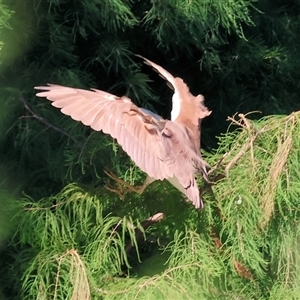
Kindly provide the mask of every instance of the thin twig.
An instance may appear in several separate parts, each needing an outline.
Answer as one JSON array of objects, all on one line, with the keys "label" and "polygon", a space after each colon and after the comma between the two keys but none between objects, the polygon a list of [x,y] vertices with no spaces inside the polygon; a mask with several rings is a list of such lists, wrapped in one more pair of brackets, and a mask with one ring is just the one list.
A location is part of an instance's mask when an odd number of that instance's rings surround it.
[{"label": "thin twig", "polygon": [[47,125],[48,128],[51,128],[55,130],[56,131],[60,132],[61,134],[66,136],[74,142],[76,146],[80,148],[81,147],[81,143],[79,142],[74,138],[66,132],[63,130],[51,124],[45,119],[44,118],[39,116],[35,113],[33,111],[28,105],[24,98],[22,97],[20,97],[20,99],[23,104],[25,108],[32,116],[33,117],[38,120],[42,123],[46,125]]},{"label": "thin twig", "polygon": [[[243,144],[242,148],[228,164],[225,169],[225,173],[227,178],[229,175],[229,171],[238,161],[246,152],[250,149],[252,161],[253,166],[254,164],[254,159],[253,144],[254,142],[257,138],[265,129],[265,128],[260,129],[259,131],[254,128],[255,132],[255,134],[251,135],[251,125],[248,121],[243,114],[239,114],[240,120],[238,121],[230,117],[228,117],[229,120],[247,130],[249,134],[249,137],[250,141],[244,144]],[[228,156],[229,152],[227,155]]]},{"label": "thin twig", "polygon": [[252,129],[253,127],[251,123],[249,121],[245,116],[244,114],[239,114],[238,116],[242,119],[247,128],[250,139],[250,149],[251,157],[253,168],[255,167],[254,154],[253,144],[256,137],[251,134]]}]

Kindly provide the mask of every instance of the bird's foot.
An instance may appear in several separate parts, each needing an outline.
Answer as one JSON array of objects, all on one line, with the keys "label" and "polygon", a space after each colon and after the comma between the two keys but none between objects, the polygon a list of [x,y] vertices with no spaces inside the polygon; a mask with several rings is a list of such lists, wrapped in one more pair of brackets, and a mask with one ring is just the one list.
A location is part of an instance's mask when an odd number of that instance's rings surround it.
[{"label": "bird's foot", "polygon": [[115,193],[118,194],[121,199],[124,200],[124,196],[128,193],[133,192],[140,194],[142,194],[147,186],[151,183],[152,183],[153,180],[148,177],[147,178],[143,184],[144,185],[138,186],[134,186],[120,178],[109,170],[104,170],[105,174],[114,181],[116,182],[117,186],[117,188],[112,187],[108,184],[105,185],[105,188],[110,191]]}]

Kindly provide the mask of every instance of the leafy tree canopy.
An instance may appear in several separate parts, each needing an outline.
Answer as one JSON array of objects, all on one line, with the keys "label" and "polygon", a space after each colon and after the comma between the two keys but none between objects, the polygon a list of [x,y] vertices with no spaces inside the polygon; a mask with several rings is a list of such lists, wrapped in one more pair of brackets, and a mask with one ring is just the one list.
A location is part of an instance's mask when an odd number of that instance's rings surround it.
[{"label": "leafy tree canopy", "polygon": [[[0,0],[0,102],[0,202],[0,262],[1,266],[0,287],[6,299],[289,299],[297,299],[299,294],[298,211],[298,156],[299,115],[299,99],[300,1],[262,0],[211,1],[207,0],[85,0],[11,1]],[[63,115],[46,101],[35,97],[34,86],[49,83],[85,88],[95,87],[119,95],[127,95],[137,104],[154,110],[165,117],[169,117],[171,92],[162,80],[145,68],[135,54],[140,54],[158,63],[175,75],[184,78],[193,93],[206,95],[206,105],[214,112],[203,124],[202,142],[206,158],[212,167],[211,177],[220,180],[211,187],[199,180],[204,192],[205,209],[199,212],[192,208],[177,191],[164,182],[152,184],[142,196],[131,194],[122,195],[124,199],[104,188],[108,180],[103,170],[107,168],[131,183],[140,184],[144,176],[111,138],[91,130]],[[162,220],[150,224],[148,217],[163,212]],[[231,115],[230,128],[226,119]],[[247,115],[251,111],[262,112]]]}]

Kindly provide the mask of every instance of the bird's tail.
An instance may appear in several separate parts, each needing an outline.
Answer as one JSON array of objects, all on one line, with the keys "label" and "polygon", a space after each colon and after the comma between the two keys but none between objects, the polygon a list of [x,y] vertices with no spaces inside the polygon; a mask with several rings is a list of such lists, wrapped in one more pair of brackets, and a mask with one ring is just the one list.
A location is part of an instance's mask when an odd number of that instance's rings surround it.
[{"label": "bird's tail", "polygon": [[201,199],[197,183],[195,179],[193,178],[192,182],[191,180],[191,185],[187,188],[185,189],[185,193],[186,195],[192,202],[196,209],[202,209],[204,206],[202,199]]}]

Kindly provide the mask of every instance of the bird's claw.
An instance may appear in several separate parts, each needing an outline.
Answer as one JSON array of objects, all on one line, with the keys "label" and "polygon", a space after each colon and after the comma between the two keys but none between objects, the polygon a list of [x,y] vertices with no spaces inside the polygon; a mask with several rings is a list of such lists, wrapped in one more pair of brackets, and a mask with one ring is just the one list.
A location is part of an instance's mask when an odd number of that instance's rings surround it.
[{"label": "bird's claw", "polygon": [[142,193],[144,189],[141,188],[144,186],[140,187],[136,187],[127,182],[120,178],[109,170],[104,170],[104,173],[110,178],[117,183],[117,188],[110,187],[107,183],[104,187],[108,190],[117,194],[118,194],[121,199],[124,200],[124,196],[128,193],[133,192],[140,194]]}]

